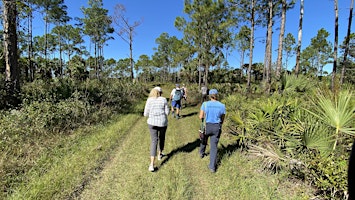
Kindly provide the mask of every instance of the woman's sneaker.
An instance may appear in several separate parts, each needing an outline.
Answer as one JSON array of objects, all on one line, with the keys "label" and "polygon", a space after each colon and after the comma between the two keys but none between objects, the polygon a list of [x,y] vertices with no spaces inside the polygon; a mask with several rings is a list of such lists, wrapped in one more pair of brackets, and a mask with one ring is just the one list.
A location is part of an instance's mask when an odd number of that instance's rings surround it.
[{"label": "woman's sneaker", "polygon": [[149,165],[148,171],[149,170],[150,172],[154,172],[154,166],[153,165]]}]

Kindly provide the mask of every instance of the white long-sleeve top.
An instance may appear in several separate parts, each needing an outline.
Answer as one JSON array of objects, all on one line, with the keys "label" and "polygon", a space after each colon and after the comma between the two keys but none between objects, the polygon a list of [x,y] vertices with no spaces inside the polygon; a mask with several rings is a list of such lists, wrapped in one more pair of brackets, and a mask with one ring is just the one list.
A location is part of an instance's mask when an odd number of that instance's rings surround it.
[{"label": "white long-sleeve top", "polygon": [[158,98],[153,97],[149,97],[146,102],[144,110],[144,116],[148,117],[147,122],[150,125],[161,127],[164,127],[168,125],[168,120],[169,110],[167,100],[165,97],[156,97]]}]

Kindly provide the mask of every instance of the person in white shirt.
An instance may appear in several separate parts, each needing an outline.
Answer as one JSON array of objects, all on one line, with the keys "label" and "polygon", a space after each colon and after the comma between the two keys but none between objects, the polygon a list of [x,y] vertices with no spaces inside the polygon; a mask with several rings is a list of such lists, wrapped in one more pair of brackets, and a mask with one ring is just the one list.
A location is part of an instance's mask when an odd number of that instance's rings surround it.
[{"label": "person in white shirt", "polygon": [[[162,94],[162,89],[159,87],[154,87],[151,91],[145,105],[144,112],[144,116],[148,117],[147,121],[150,132],[151,137],[150,154],[150,164],[148,170],[152,172],[155,170],[154,165],[155,157],[157,154],[157,147],[158,149],[158,160],[161,160],[164,155],[163,153],[165,141],[165,135],[167,130],[169,110],[167,100],[166,98],[161,96]],[[159,141],[159,146],[158,144]]]},{"label": "person in white shirt", "polygon": [[[170,98],[172,100],[171,105],[171,109],[173,117],[175,117],[175,113],[178,120],[180,118],[181,100],[183,96],[183,94],[182,89],[181,89],[179,84],[176,84],[176,87],[171,91]],[[176,113],[175,112],[176,110]]]}]

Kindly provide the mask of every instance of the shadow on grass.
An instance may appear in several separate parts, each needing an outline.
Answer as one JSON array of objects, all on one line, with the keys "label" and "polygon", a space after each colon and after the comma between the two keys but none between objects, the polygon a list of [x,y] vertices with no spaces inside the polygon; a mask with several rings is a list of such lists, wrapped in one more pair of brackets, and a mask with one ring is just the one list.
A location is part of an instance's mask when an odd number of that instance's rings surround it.
[{"label": "shadow on grass", "polygon": [[200,140],[198,139],[196,139],[196,140],[185,145],[179,147],[173,150],[168,154],[163,157],[163,161],[161,162],[160,166],[156,171],[160,170],[158,169],[168,162],[171,158],[177,154],[182,152],[189,153],[193,151],[194,149],[198,148],[200,144]]},{"label": "shadow on grass", "polygon": [[191,113],[180,115],[183,117],[188,117],[193,116],[197,114],[197,112],[193,112]]},{"label": "shadow on grass", "polygon": [[232,143],[234,144],[230,144],[226,146],[222,145],[222,147],[218,149],[217,166],[215,167],[219,168],[220,165],[222,160],[231,156],[236,150],[240,148],[240,145],[237,143]]}]

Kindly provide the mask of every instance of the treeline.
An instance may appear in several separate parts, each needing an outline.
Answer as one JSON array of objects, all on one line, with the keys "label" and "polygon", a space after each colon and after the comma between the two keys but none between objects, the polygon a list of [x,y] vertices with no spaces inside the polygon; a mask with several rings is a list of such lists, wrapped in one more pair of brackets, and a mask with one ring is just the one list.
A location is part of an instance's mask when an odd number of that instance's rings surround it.
[{"label": "treeline", "polygon": [[[133,60],[132,52],[134,31],[143,22],[139,21],[127,24],[126,10],[123,4],[117,4],[113,15],[109,16],[101,1],[88,0],[88,6],[80,9],[83,14],[82,18],[67,15],[67,6],[63,0],[43,1],[34,0],[18,1],[3,0],[3,41],[1,50],[2,60],[0,67],[2,85],[0,89],[2,96],[0,107],[4,108],[16,106],[22,102],[21,93],[21,86],[36,80],[52,81],[56,79],[67,78],[80,81],[88,79],[114,78],[135,80],[143,82],[158,81],[175,81],[180,80],[205,84],[216,82],[221,78],[240,82],[245,81],[249,89],[254,75],[255,80],[261,80],[269,85],[268,91],[272,90],[273,82],[278,82],[287,69],[296,74],[305,74],[309,76],[324,76],[323,68],[326,64],[333,63],[331,85],[332,89],[337,83],[354,82],[354,56],[353,49],[355,36],[349,31],[352,17],[352,6],[350,10],[348,33],[340,45],[336,34],[333,45],[329,40],[329,32],[324,29],[320,29],[315,37],[311,39],[310,45],[301,51],[302,24],[300,19],[297,45],[293,34],[285,32],[284,26],[286,21],[285,16],[288,11],[295,8],[295,1],[278,0],[260,1],[237,1],[231,0],[209,1],[185,1],[184,11],[187,17],[177,17],[175,23],[176,28],[183,32],[183,38],[179,39],[166,33],[162,33],[156,40],[157,46],[153,55],[140,55],[138,60]],[[114,37],[119,37],[129,43],[131,53],[129,58],[108,59],[103,57],[105,43]],[[255,30],[266,26],[267,36],[265,46],[265,63],[253,63],[253,50],[255,45],[260,45],[255,42],[254,34]],[[277,28],[273,20],[280,20],[279,42],[276,62],[272,60],[272,30]],[[45,26],[45,35],[33,35],[34,19],[37,13],[42,13]],[[241,57],[240,66],[230,66],[226,59],[229,53],[233,49],[239,50]],[[289,59],[296,54],[296,66],[289,66]],[[303,0],[300,3],[300,18],[303,18],[304,9]],[[90,37],[90,45],[84,42],[85,37]],[[215,70],[216,77],[209,77],[209,73]],[[88,45],[93,46],[93,53],[88,51]],[[333,9],[337,16],[339,10]],[[335,9],[338,1],[334,1]],[[343,54],[338,56],[338,51]],[[250,62],[245,62],[248,57]]]}]

